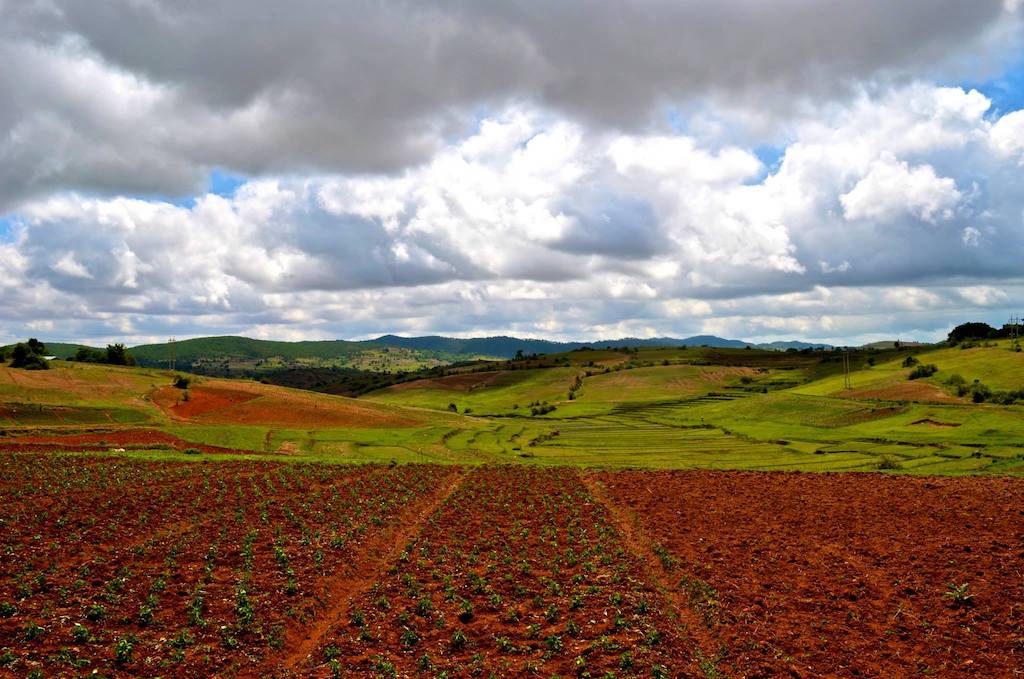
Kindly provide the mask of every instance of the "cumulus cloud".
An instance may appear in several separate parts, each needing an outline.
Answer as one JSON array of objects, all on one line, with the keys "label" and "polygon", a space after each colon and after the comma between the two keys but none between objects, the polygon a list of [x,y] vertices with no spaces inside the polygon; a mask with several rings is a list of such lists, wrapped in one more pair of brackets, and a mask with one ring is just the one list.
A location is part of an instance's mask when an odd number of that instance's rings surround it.
[{"label": "cumulus cloud", "polygon": [[[354,336],[387,331],[468,333],[501,331],[591,337],[616,330],[633,334],[681,334],[718,329],[742,336],[775,337],[787,329],[823,339],[866,328],[846,318],[858,307],[934,320],[969,302],[997,310],[1002,298],[985,293],[993,277],[1013,279],[1023,245],[1019,166],[991,143],[1003,118],[988,118],[976,92],[916,84],[879,98],[859,98],[830,116],[801,123],[774,171],[768,172],[752,151],[691,136],[594,131],[544,111],[517,106],[484,120],[474,134],[446,145],[429,162],[394,175],[306,175],[247,181],[231,196],[204,195],[189,206],[136,198],[104,198],[65,193],[25,204],[2,271],[8,285],[30,290],[34,304],[9,308],[11,319],[27,324],[52,314],[82,331],[124,323],[133,334],[212,325],[224,332],[291,333],[300,325],[308,336]],[[889,120],[887,132],[903,144],[889,144],[887,135],[865,136],[875,120]],[[941,292],[932,289],[941,278],[963,281],[957,291]],[[749,332],[731,326],[740,309],[751,319]]]},{"label": "cumulus cloud", "polygon": [[298,1],[284,5],[268,0],[246,2],[179,0],[80,2],[73,0],[25,0],[3,3],[0,31],[0,169],[0,208],[57,189],[187,195],[199,189],[210,167],[222,167],[247,175],[280,173],[395,171],[430,159],[451,136],[465,133],[480,111],[523,101],[592,126],[640,129],[662,118],[669,108],[710,101],[760,112],[793,112],[809,101],[847,97],[870,79],[899,80],[945,64],[951,68],[1017,26],[1016,11],[999,0],[907,0],[896,5],[885,0],[830,5],[804,0],[769,3],[733,0],[712,3],[657,0],[646,2],[481,3],[450,0],[435,3]]},{"label": "cumulus cloud", "polygon": [[1005,157],[1016,158],[1019,165],[1024,165],[1024,111],[1014,111],[1004,116],[992,127],[990,140],[997,153]]},{"label": "cumulus cloud", "polygon": [[866,219],[886,223],[907,213],[924,221],[933,223],[940,219],[947,220],[953,216],[953,209],[962,196],[953,179],[936,176],[935,170],[929,165],[921,165],[910,168],[906,162],[897,161],[891,154],[887,153],[872,163],[868,172],[850,191],[839,197],[846,219],[851,220]]}]

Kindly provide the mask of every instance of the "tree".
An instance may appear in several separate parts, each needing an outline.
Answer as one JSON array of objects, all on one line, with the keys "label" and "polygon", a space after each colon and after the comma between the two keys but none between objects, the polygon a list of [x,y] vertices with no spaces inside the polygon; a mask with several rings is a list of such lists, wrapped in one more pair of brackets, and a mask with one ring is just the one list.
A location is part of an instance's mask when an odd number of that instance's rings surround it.
[{"label": "tree", "polygon": [[134,357],[129,354],[124,344],[118,343],[111,345],[107,345],[105,363],[113,365],[132,366],[136,364]]},{"label": "tree", "polygon": [[980,322],[967,322],[957,326],[948,334],[948,342],[955,343],[970,339],[987,339],[993,336],[997,331],[986,323]]},{"label": "tree", "polygon": [[48,361],[43,357],[45,350],[45,345],[34,338],[25,343],[20,343],[16,344],[12,351],[12,358],[11,367],[27,369],[31,370],[48,369],[49,365]]},{"label": "tree", "polygon": [[99,363],[104,362],[106,355],[100,350],[89,347],[80,347],[72,358],[72,360],[78,362]]}]

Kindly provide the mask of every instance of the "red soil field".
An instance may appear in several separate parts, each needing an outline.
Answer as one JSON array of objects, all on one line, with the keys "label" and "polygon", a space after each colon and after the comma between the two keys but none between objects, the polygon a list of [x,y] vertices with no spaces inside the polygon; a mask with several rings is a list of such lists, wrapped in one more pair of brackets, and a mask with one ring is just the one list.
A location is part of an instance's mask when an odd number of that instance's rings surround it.
[{"label": "red soil field", "polygon": [[1024,483],[1015,478],[934,478],[864,474],[595,471],[525,466],[339,466],[233,460],[163,462],[96,456],[63,457],[23,452],[0,453],[0,675],[181,677],[468,676],[862,677],[871,676],[1014,677],[1024,666]]},{"label": "red soil field", "polygon": [[284,427],[308,428],[323,427],[379,428],[388,426],[403,427],[419,424],[419,420],[390,411],[386,408],[362,403],[332,402],[311,399],[297,404],[292,400],[265,397],[244,403],[229,410],[197,418],[197,422],[262,425],[267,424]]},{"label": "red soil field", "polygon": [[[0,535],[0,672],[22,677],[35,669],[47,676],[87,675],[94,670],[105,676],[267,676],[287,648],[298,644],[311,622],[345,594],[336,587],[340,578],[377,569],[409,519],[430,506],[438,487],[458,471],[443,467],[330,467],[238,462],[176,465],[131,463],[63,468],[50,456],[0,455],[0,469],[21,480],[17,489],[5,488],[0,523],[17,528]],[[51,496],[49,504],[37,502],[43,485],[72,490]]]},{"label": "red soil field", "polygon": [[367,590],[355,599],[343,619],[324,638],[317,653],[296,669],[294,676],[387,676],[393,671],[407,677],[426,670],[432,676],[508,676],[601,675],[612,670],[645,676],[673,670],[697,671],[692,640],[645,571],[644,563],[624,549],[606,509],[589,494],[574,470],[521,467],[484,467],[474,471],[391,565]]},{"label": "red soil field", "polygon": [[[709,630],[722,650],[718,663],[725,676],[886,676],[1001,677],[1020,676],[1024,660],[1024,482],[1008,478],[918,478],[872,474],[841,475],[681,472],[622,472],[595,475],[611,499],[663,556],[659,565],[667,582],[706,613]],[[951,585],[968,585],[959,599]]]},{"label": "red soil field", "polygon": [[937,386],[915,380],[895,383],[888,386],[866,389],[858,389],[843,392],[843,397],[852,398],[891,401],[919,401],[941,403],[962,403],[963,400],[950,395]]},{"label": "red soil field", "polygon": [[191,387],[188,391],[189,400],[184,400],[185,391],[171,386],[162,387],[155,392],[152,397],[155,402],[175,417],[186,419],[192,418],[206,413],[227,409],[233,406],[259,397],[259,394],[251,391],[221,387],[200,386]]},{"label": "red soil field", "polygon": [[389,408],[339,397],[324,397],[298,393],[254,383],[243,387],[212,383],[192,386],[188,389],[189,400],[185,402],[183,390],[168,386],[157,389],[152,395],[152,401],[173,418],[208,424],[245,424],[290,427],[354,427],[411,426],[421,423],[417,419]]}]

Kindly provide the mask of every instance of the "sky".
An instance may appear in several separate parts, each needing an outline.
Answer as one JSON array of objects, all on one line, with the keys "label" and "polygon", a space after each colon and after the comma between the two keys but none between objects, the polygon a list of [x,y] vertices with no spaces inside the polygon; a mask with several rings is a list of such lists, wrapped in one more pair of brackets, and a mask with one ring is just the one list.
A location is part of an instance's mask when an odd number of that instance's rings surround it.
[{"label": "sky", "polygon": [[550,2],[259,0],[0,0],[0,338],[140,343],[192,336],[234,334],[271,339],[367,338],[382,334],[513,335],[579,340],[707,334],[757,341],[798,338],[844,345],[886,339],[938,340],[963,320],[999,324],[1024,311],[1024,11],[1020,0],[868,0],[830,4],[814,0],[555,0]]}]

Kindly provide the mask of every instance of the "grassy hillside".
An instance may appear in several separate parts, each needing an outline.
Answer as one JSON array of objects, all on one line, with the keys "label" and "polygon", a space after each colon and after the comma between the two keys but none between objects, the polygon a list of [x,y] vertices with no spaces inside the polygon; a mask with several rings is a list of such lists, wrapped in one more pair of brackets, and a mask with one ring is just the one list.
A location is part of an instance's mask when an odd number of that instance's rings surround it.
[{"label": "grassy hillside", "polygon": [[[51,371],[0,370],[0,446],[25,436],[90,432],[104,440],[142,430],[160,432],[153,451],[140,442],[122,455],[175,455],[176,442],[249,451],[248,455],[321,462],[425,461],[469,463],[490,462],[559,465],[829,471],[882,469],[898,473],[1024,473],[1024,406],[973,402],[953,395],[943,382],[954,370],[968,380],[985,380],[994,388],[1016,389],[1024,383],[1023,357],[1003,344],[989,347],[861,352],[854,355],[853,390],[844,390],[840,354],[832,352],[775,352],[743,349],[673,348],[580,350],[529,361],[484,362],[442,369],[426,378],[393,385],[357,400],[239,380],[198,377],[184,390],[173,386],[174,374],[154,368],[122,368],[54,362]],[[913,351],[920,362],[940,366],[934,377],[910,381],[902,361]]]},{"label": "grassy hillside", "polygon": [[[863,365],[851,374],[854,396],[869,392],[879,398],[885,398],[885,392],[906,385],[912,368],[902,366],[904,358],[910,354],[922,364],[934,364],[939,370],[934,376],[917,381],[921,398],[907,400],[953,400],[952,390],[945,386],[951,376],[957,374],[970,383],[976,379],[994,389],[1003,390],[1020,389],[1024,384],[1024,352],[1011,351],[1009,341],[1003,340],[987,346],[941,348],[898,352],[889,360],[878,361],[874,366]],[[835,375],[798,388],[799,393],[815,395],[842,395],[844,391],[842,374]],[[892,398],[901,398],[897,392]]]},{"label": "grassy hillside", "polygon": [[[332,358],[352,356],[367,348],[361,343],[339,340],[327,341],[293,342],[272,341],[230,336],[181,340],[173,343],[178,363],[189,364],[201,358],[213,359],[229,357],[234,358],[263,359],[282,357],[286,359],[311,358]],[[142,365],[153,366],[166,364],[170,349],[167,343],[133,346],[130,351]]]}]

